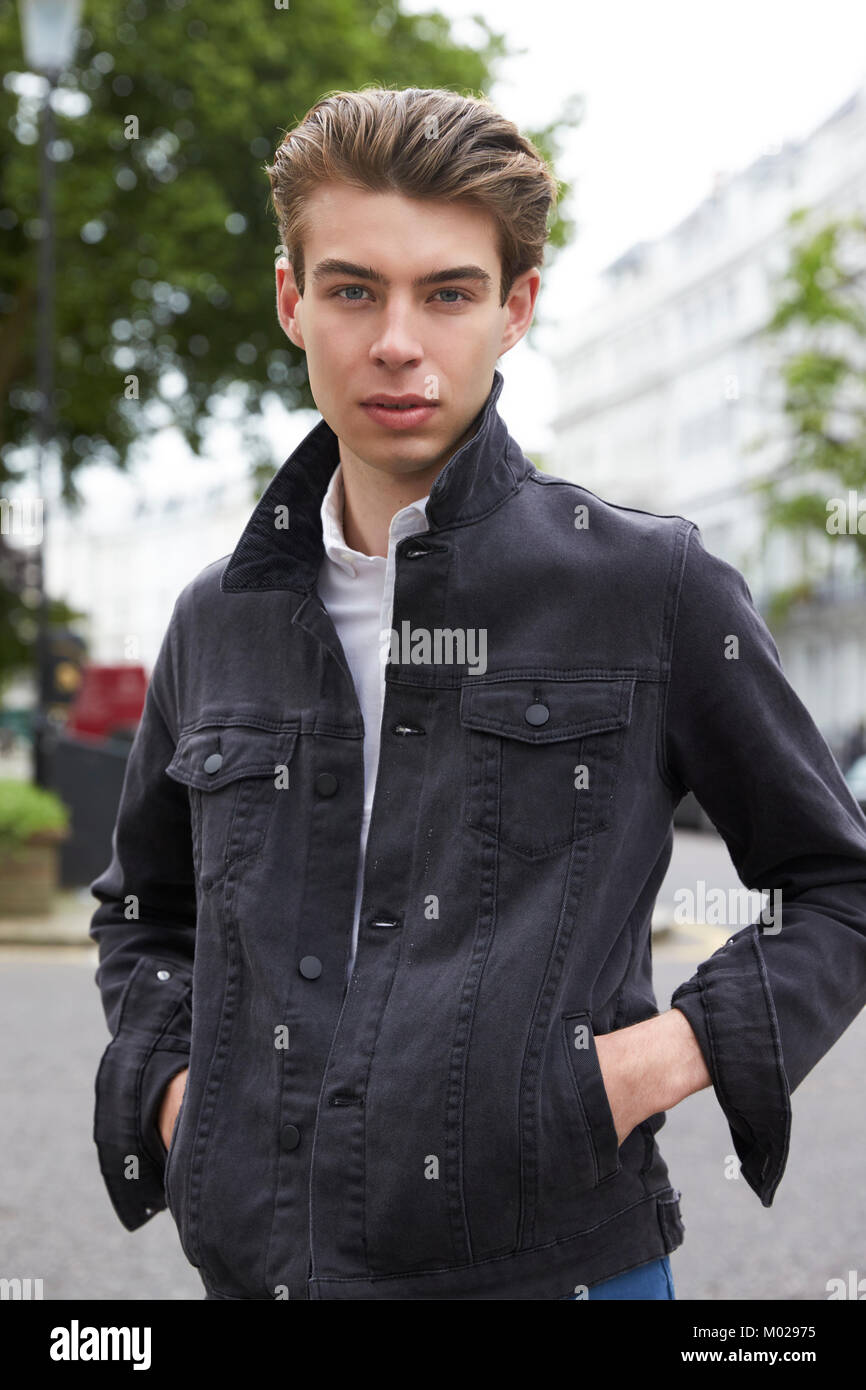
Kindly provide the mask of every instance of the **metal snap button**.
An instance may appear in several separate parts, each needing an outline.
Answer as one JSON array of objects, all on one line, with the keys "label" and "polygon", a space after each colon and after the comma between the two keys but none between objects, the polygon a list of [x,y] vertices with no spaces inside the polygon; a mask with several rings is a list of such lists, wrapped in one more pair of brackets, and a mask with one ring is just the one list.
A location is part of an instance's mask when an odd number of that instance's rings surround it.
[{"label": "metal snap button", "polygon": [[290,1124],[283,1127],[281,1131],[281,1143],[284,1150],[290,1150],[296,1149],[300,1142],[300,1131],[298,1127]]},{"label": "metal snap button", "polygon": [[544,703],[534,703],[527,708],[525,712],[525,718],[528,723],[534,726],[542,725],[548,721],[550,714],[549,708]]}]

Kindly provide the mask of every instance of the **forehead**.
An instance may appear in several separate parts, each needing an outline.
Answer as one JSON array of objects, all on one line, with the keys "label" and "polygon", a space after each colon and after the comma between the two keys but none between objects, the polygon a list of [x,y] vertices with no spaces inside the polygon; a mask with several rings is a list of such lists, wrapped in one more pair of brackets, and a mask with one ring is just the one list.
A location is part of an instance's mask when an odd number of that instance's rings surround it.
[{"label": "forehead", "polygon": [[451,264],[471,259],[498,272],[497,228],[492,214],[477,206],[434,199],[409,198],[398,192],[374,192],[338,183],[329,183],[317,188],[306,203],[304,250],[308,265],[326,256],[361,262],[405,276],[430,268],[428,261]]}]

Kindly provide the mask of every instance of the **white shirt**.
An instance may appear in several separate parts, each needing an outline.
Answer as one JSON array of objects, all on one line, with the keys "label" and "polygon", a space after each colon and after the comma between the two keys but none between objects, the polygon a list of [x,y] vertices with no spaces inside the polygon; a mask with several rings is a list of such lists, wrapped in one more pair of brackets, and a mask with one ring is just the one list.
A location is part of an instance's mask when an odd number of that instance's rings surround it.
[{"label": "white shirt", "polygon": [[429,530],[426,514],[428,496],[413,502],[396,513],[390,522],[387,557],[365,555],[347,546],[343,532],[344,494],[341,463],[337,465],[323,499],[321,514],[325,554],[318,577],[318,593],[335,626],[352,673],[364,723],[364,766],[365,792],[348,979],[352,972],[356,953],[363,884],[365,854],[378,766],[381,723],[385,692],[385,668],[388,660],[392,619],[396,544],[405,536]]}]

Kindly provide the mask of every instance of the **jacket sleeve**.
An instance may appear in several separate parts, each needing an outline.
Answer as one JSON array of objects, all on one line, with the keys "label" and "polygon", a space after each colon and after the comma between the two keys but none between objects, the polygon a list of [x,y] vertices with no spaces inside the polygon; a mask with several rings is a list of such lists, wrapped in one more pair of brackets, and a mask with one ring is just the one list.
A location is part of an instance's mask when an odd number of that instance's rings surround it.
[{"label": "jacket sleeve", "polygon": [[186,787],[165,775],[175,749],[172,651],[177,603],[149,682],[139,726],[128,756],[113,836],[111,863],[89,888],[101,904],[93,914],[89,934],[99,945],[96,977],[111,1038],[101,1060],[95,1082],[94,1136],[101,1170],[115,1211],[123,1224],[132,1231],[166,1206],[163,1184],[166,1152],[157,1124],[160,1099],[169,1079],[188,1064],[192,1018],[191,1007],[196,908],[189,799]]},{"label": "jacket sleeve", "polygon": [[792,1116],[790,1095],[866,1004],[866,819],[849,790],[832,753],[783,672],[777,649],[739,570],[705,550],[698,527],[690,523],[673,634],[662,756],[669,781],[679,796],[691,788],[724,839],[740,879],[750,890],[771,890],[768,903],[674,991],[671,1003],[685,1014],[696,1034],[746,1180],[765,1206],[770,1206],[786,1165]]}]

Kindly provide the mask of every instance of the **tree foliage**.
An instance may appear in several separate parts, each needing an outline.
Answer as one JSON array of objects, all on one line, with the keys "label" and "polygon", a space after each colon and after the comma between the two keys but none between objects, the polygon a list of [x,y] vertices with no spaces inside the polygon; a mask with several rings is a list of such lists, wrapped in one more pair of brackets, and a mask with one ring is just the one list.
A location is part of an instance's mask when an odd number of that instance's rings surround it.
[{"label": "tree foliage", "polygon": [[[85,0],[78,50],[53,99],[56,227],[55,444],[65,502],[81,501],[74,478],[82,464],[99,460],[127,469],[133,452],[161,429],[174,425],[197,456],[206,452],[208,427],[227,393],[234,398],[244,455],[260,489],[276,466],[260,423],[263,404],[271,393],[289,409],[313,407],[303,354],[283,334],[275,314],[273,264],[278,237],[265,167],[284,133],[325,93],[368,85],[442,87],[480,96],[489,88],[495,65],[508,52],[503,38],[476,16],[473,43],[457,41],[445,16],[401,14],[399,0],[246,0],[217,5],[190,0]],[[2,89],[0,230],[0,486],[24,478],[38,430],[40,403],[36,378],[37,255],[40,236],[38,126],[44,83],[25,69],[17,4],[0,0],[0,58],[6,75]],[[0,678],[19,668],[32,643],[32,612],[9,577],[15,565],[0,566]],[[525,131],[553,163],[560,133],[580,120],[580,99],[573,98],[549,126]],[[551,218],[551,246],[563,246],[573,227],[561,208],[569,186],[560,180],[560,207]]]},{"label": "tree foliage", "polygon": [[[252,463],[274,468],[260,425],[261,401],[271,391],[289,408],[312,407],[302,353],[282,334],[274,309],[273,265],[277,234],[264,167],[285,132],[326,92],[372,84],[438,86],[480,95],[489,86],[492,65],[507,52],[502,38],[477,17],[477,46],[458,43],[442,14],[405,15],[394,0],[292,0],[289,9],[253,0],[214,5],[195,0],[86,0],[77,56],[56,97],[57,315],[57,439],[66,499],[75,499],[75,471],[83,461],[100,460],[126,467],[132,446],[169,424],[179,428],[193,452],[201,454],[215,399],[228,390],[237,397],[245,454]],[[5,311],[0,336],[0,483],[16,473],[17,452],[36,432],[35,329],[38,221],[37,96],[28,95],[37,79],[25,74],[16,4],[0,0],[0,52],[6,72],[0,142],[5,172],[0,205],[0,307]],[[558,125],[574,123],[573,109],[552,125],[527,134],[552,158]],[[552,245],[562,245],[570,228],[560,211],[552,225]]]},{"label": "tree foliage", "polygon": [[[795,602],[808,600],[816,591],[831,553],[828,544],[854,547],[858,568],[866,572],[866,220],[859,214],[818,221],[810,209],[797,209],[788,220],[795,237],[786,273],[780,284],[777,302],[765,332],[779,350],[788,450],[784,468],[757,485],[765,501],[767,531],[782,529],[804,538],[806,572],[792,586],[775,594],[771,606],[773,621],[781,621]],[[808,540],[823,537],[817,546]]]}]

